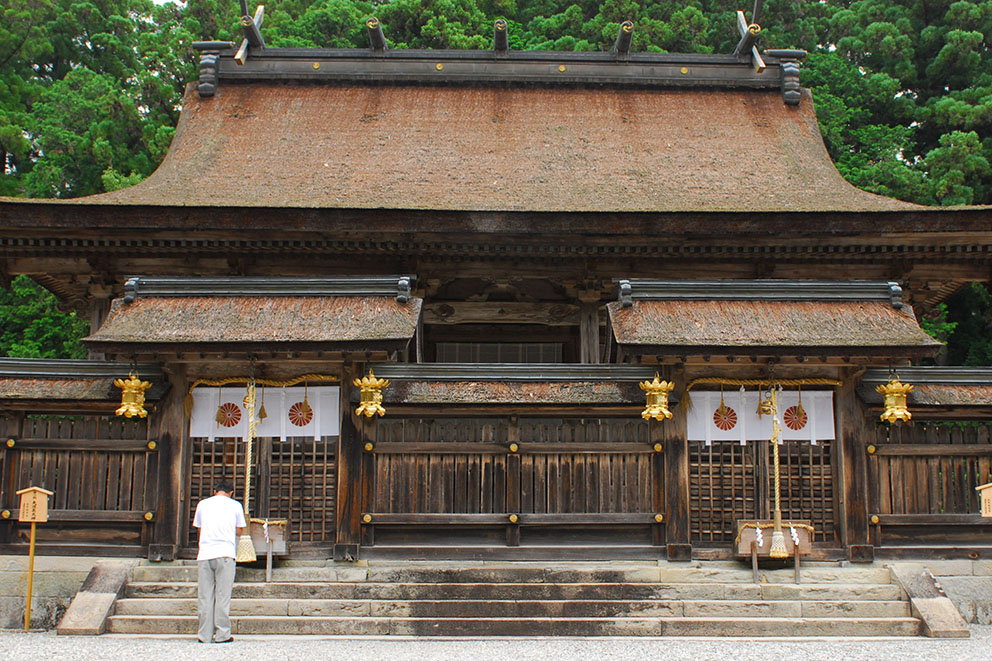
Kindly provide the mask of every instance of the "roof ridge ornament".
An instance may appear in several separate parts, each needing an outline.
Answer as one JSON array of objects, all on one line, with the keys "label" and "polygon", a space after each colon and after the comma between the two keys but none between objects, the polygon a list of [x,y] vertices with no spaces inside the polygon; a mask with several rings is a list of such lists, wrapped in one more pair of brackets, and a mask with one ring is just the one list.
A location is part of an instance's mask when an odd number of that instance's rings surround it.
[{"label": "roof ridge ornament", "polygon": [[632,36],[634,29],[634,22],[627,20],[621,23],[618,30],[618,34],[612,52],[619,59],[626,59],[630,54],[632,42]]},{"label": "roof ridge ornament", "polygon": [[765,70],[766,65],[757,48],[756,43],[761,32],[761,28],[757,21],[760,14],[762,0],[755,0],[752,16],[752,22],[748,22],[743,11],[737,10],[737,22],[740,39],[733,52],[734,56],[741,60],[746,61],[750,60],[756,72],[761,73]]},{"label": "roof ridge ornament", "polygon": [[499,18],[494,23],[494,35],[493,50],[498,55],[504,55],[509,51],[508,34],[508,25],[505,19]]},{"label": "roof ridge ornament", "polygon": [[378,18],[373,16],[366,19],[366,26],[369,38],[370,46],[371,51],[375,54],[383,54],[388,48],[388,46],[381,23]]},{"label": "roof ridge ornament", "polygon": [[265,43],[260,31],[264,18],[264,5],[257,5],[254,17],[248,15],[247,0],[241,0],[242,16],[240,22],[244,36],[244,38],[235,55],[234,58],[238,65],[243,66],[247,60],[249,49],[256,49],[260,51],[265,49]]}]

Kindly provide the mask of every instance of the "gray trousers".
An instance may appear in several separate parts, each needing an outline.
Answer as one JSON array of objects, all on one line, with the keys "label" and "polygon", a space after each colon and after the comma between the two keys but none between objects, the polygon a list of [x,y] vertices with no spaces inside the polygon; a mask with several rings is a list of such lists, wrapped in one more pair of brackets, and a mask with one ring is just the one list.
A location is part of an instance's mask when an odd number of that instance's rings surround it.
[{"label": "gray trousers", "polygon": [[231,638],[230,604],[235,575],[235,558],[217,558],[198,561],[198,614],[199,620],[198,637],[201,642],[223,641]]}]

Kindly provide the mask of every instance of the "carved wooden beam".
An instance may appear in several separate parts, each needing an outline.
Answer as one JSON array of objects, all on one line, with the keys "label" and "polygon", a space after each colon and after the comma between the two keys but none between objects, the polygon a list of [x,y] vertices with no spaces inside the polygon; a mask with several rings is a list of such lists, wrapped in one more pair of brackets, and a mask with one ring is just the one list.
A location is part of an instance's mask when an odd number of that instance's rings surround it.
[{"label": "carved wooden beam", "polygon": [[423,323],[428,324],[489,324],[498,323],[521,324],[534,324],[556,326],[577,326],[580,322],[580,309],[578,305],[555,303],[487,302],[436,302],[425,305],[423,309]]}]

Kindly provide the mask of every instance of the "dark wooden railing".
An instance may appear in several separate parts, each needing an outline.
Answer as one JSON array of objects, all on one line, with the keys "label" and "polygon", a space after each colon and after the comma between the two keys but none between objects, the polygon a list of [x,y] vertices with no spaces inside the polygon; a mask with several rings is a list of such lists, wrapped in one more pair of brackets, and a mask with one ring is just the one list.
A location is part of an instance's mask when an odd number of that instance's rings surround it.
[{"label": "dark wooden railing", "polygon": [[56,545],[64,550],[116,547],[118,552],[140,554],[150,541],[159,502],[159,479],[158,442],[148,438],[148,426],[145,420],[127,420],[94,416],[28,416],[21,420],[6,420],[6,432],[0,446],[0,510],[7,512],[8,525],[2,528],[3,544],[23,543],[25,527],[17,523],[18,501],[17,491],[29,486],[38,486],[53,492],[49,505],[49,523],[38,527],[38,542],[44,545]]},{"label": "dark wooden railing", "polygon": [[989,421],[953,422],[917,420],[910,424],[880,425],[877,429],[875,444],[869,448],[868,477],[872,543],[877,546],[943,547],[950,546],[989,546],[992,520],[980,517],[979,497],[975,487],[992,481],[992,425]]},{"label": "dark wooden railing", "polygon": [[367,494],[363,507],[363,543],[373,544],[375,526],[469,527],[506,526],[508,545],[520,544],[520,527],[653,526],[656,543],[663,541],[663,522],[656,518],[663,509],[662,454],[651,438],[648,423],[627,418],[537,419],[511,417],[494,419],[386,418],[376,422],[373,436],[365,443]]}]

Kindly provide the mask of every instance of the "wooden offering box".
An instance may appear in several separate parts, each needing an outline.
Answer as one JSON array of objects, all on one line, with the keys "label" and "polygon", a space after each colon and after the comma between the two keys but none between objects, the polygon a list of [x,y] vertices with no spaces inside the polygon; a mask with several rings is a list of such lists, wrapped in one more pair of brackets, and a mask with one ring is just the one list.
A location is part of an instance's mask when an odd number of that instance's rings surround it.
[{"label": "wooden offering box", "polygon": [[[773,528],[773,520],[737,520],[737,536],[735,546],[735,554],[740,557],[750,556],[752,564],[753,579],[755,583],[759,583],[758,558],[763,557],[768,558],[772,542]],[[787,553],[795,560],[795,583],[801,582],[800,569],[800,562],[801,556],[811,553],[812,541],[812,527],[810,521],[782,521],[782,527]],[[757,543],[757,525],[761,528],[761,545]],[[792,528],[794,528],[798,539],[798,546],[792,536]]]},{"label": "wooden offering box", "polygon": [[[759,557],[768,557],[773,533],[773,520],[737,520],[737,541],[734,552],[740,557],[752,556],[752,542],[756,542],[757,535],[754,525],[760,525],[762,534],[762,544],[753,549]],[[796,553],[795,544],[790,531],[790,525],[794,527],[799,540],[799,555],[805,555],[811,552],[812,542],[811,521],[783,521],[782,526],[786,547],[790,557],[794,557]]]},{"label": "wooden offering box", "polygon": [[266,555],[271,551],[272,555],[289,555],[288,534],[286,519],[269,520],[268,531],[269,542],[266,541],[265,528],[264,522],[257,519],[251,519],[249,529],[256,553],[260,557]]}]

